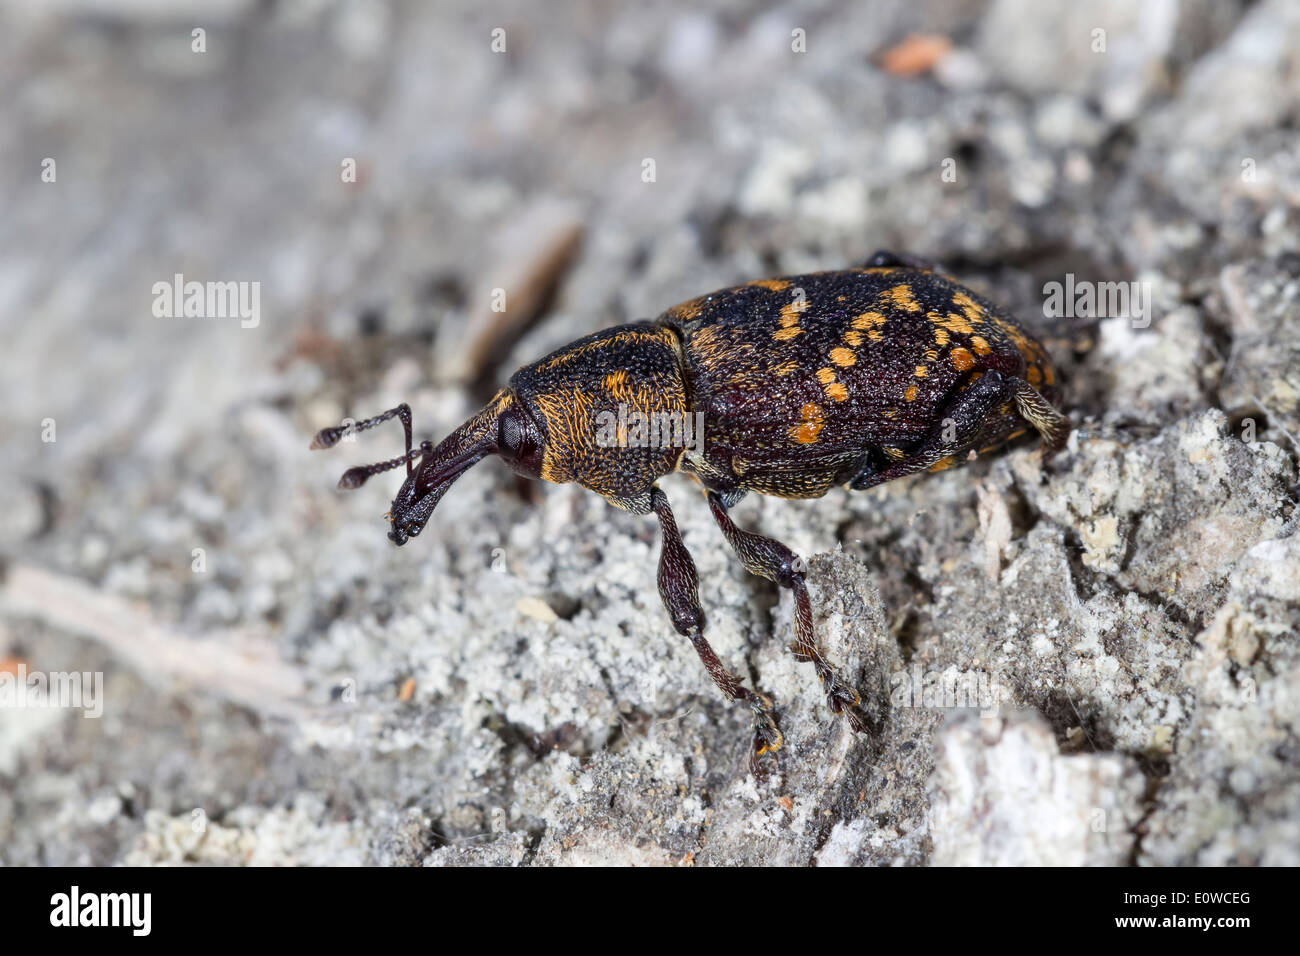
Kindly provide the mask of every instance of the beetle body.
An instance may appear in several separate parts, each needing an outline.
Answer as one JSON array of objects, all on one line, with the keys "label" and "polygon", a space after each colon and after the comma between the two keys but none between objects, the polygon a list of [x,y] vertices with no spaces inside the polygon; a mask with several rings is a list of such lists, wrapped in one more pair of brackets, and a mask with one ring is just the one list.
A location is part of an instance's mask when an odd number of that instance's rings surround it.
[{"label": "beetle body", "polygon": [[[941,470],[1037,429],[1049,453],[1061,447],[1068,431],[1055,372],[1045,351],[1012,317],[927,264],[905,256],[879,252],[864,268],[762,280],[712,293],[666,310],[658,318],[591,334],[519,370],[485,407],[436,447],[427,441],[412,450],[409,408],[402,406],[351,427],[357,431],[398,416],[406,429],[407,452],[403,457],[348,471],[339,484],[355,488],[371,475],[404,465],[408,475],[392,505],[390,537],[399,545],[420,532],[437,502],[459,474],[488,454],[498,454],[519,473],[553,482],[577,482],[626,511],[657,514],[663,534],[658,586],[677,631],[691,638],[707,669],[728,699],[746,699],[755,712],[755,757],[781,746],[769,700],[724,669],[705,639],[695,570],[657,480],[678,469],[696,476],[707,492],[712,514],[747,569],[795,591],[795,656],[816,665],[834,711],[847,715],[854,729],[864,729],[856,692],[841,681],[817,649],[801,562],[785,545],[736,527],[726,512],[748,491],[788,498],[817,498],[838,484],[858,490],[923,470]],[[320,432],[313,447],[333,446],[346,429]]]},{"label": "beetle body", "polygon": [[[525,405],[539,427],[545,452],[535,476],[554,482],[576,481],[629,511],[648,513],[650,489],[661,476],[679,469],[696,474],[706,488],[733,497],[747,491],[790,498],[819,497],[839,483],[869,488],[893,465],[906,460],[947,417],[954,400],[989,372],[1036,387],[1048,405],[1060,400],[1055,373],[1042,347],[996,307],[938,273],[898,267],[877,267],[764,280],[710,294],[667,310],[656,321],[613,328],[585,337],[516,372],[506,393]],[[662,440],[603,441],[599,424],[613,416],[626,420],[628,413],[674,425],[680,416],[697,416],[705,434],[694,450]],[[1017,407],[1017,390],[1004,386],[996,403],[982,413],[970,450],[989,451],[1025,433],[1031,423]],[[925,467],[936,471],[956,463],[952,455],[942,455]],[[1060,441],[1059,427],[1048,429],[1051,445]]]}]

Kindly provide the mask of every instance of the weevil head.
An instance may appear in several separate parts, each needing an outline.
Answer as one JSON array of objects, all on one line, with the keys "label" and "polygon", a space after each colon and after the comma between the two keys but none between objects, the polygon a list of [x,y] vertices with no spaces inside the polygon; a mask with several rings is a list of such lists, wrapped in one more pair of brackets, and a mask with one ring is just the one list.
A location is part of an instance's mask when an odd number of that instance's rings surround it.
[{"label": "weevil head", "polygon": [[[642,323],[608,330],[583,338],[518,371],[488,404],[435,447],[426,442],[417,453],[420,459],[395,496],[390,513],[389,539],[399,546],[422,533],[440,499],[460,475],[488,455],[497,455],[518,474],[557,483],[573,481],[599,493],[618,506],[641,511],[654,480],[673,470],[684,448],[672,428],[687,422],[685,394],[675,334],[669,329]],[[648,437],[652,417],[656,424],[652,437]]]},{"label": "weevil head", "polygon": [[427,524],[437,504],[460,475],[488,455],[498,454],[517,472],[534,478],[540,476],[543,447],[542,435],[529,414],[520,404],[509,389],[501,389],[489,403],[435,447],[429,442],[422,443],[418,464],[401,485],[394,499],[388,517],[391,527],[387,537],[399,546],[420,534]]}]

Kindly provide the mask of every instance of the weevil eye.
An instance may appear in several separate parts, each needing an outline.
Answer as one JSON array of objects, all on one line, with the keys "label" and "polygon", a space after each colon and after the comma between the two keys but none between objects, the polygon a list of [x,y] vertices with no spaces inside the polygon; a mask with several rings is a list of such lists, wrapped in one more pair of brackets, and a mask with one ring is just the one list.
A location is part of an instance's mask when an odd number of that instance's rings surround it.
[{"label": "weevil eye", "polygon": [[497,450],[501,456],[516,472],[534,478],[539,477],[542,458],[540,434],[530,415],[522,408],[516,405],[503,410],[498,419]]},{"label": "weevil eye", "polygon": [[512,408],[502,415],[499,420],[498,431],[498,446],[501,454],[509,458],[515,458],[519,456],[524,440],[523,430],[517,414]]}]

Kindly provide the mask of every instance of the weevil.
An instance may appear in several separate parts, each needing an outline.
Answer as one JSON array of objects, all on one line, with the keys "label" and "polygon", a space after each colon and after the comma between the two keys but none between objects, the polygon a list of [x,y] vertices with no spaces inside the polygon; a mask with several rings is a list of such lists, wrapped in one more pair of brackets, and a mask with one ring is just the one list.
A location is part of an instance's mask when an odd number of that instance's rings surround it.
[{"label": "weevil", "polygon": [[[1069,430],[1056,373],[1045,350],[1014,318],[921,259],[880,251],[861,268],[761,280],[718,291],[672,307],[657,318],[593,333],[517,371],[489,402],[436,446],[426,440],[413,449],[411,411],[405,403],[367,420],[319,431],[311,447],[330,448],[346,435],[397,417],[405,430],[405,455],[345,471],[339,487],[357,488],[374,475],[405,466],[406,476],[391,505],[389,537],[398,546],[418,535],[455,479],[486,456],[498,455],[520,475],[556,483],[575,482],[629,513],[656,516],[662,535],[657,584],[675,630],[690,640],[708,673],[727,700],[747,702],[754,714],[751,766],[783,744],[770,699],[725,667],[707,641],[696,570],[658,479],[674,471],[687,472],[702,484],[712,516],[745,569],[794,592],[794,657],[815,667],[830,706],[858,733],[867,729],[858,692],[840,677],[817,645],[804,564],[785,544],[736,526],[728,512],[749,492],[786,498],[818,498],[838,484],[857,491],[922,471],[939,471],[1037,430],[1047,455],[1062,448]],[[696,421],[703,433],[681,442]]]}]

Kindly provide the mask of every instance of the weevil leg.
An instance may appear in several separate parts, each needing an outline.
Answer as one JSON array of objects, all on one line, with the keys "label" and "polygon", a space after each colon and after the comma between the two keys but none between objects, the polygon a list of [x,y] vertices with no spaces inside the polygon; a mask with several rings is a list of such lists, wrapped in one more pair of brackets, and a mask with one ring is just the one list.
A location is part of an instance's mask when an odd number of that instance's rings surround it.
[{"label": "weevil leg", "polygon": [[848,483],[853,490],[867,489],[891,480],[931,468],[948,459],[955,461],[969,450],[977,439],[987,416],[999,406],[1015,398],[1017,380],[990,369],[949,402],[921,443],[904,458],[881,469],[866,467]]},{"label": "weevil leg", "polygon": [[795,639],[789,649],[800,662],[811,662],[826,689],[828,703],[833,712],[844,715],[855,732],[863,732],[867,727],[859,707],[861,697],[855,689],[840,679],[835,670],[825,659],[815,640],[811,602],[806,585],[802,560],[789,548],[774,539],[741,529],[731,520],[724,502],[716,492],[709,492],[708,499],[711,511],[729,544],[747,571],[791,590],[794,598]]},{"label": "weevil leg", "polygon": [[1066,444],[1070,430],[1069,418],[1058,410],[1027,381],[1016,379],[1015,383],[1015,399],[1017,410],[1022,417],[1033,425],[1042,438],[1045,451],[1049,455],[1058,451]]},{"label": "weevil leg", "polygon": [[698,576],[692,557],[682,541],[665,493],[656,486],[651,491],[651,504],[661,527],[662,545],[658,571],[658,589],[676,630],[691,639],[696,651],[710,676],[728,701],[743,700],[749,703],[754,715],[755,734],[750,759],[750,770],[758,777],[762,772],[759,757],[780,750],[783,740],[772,715],[772,700],[763,694],[746,688],[739,677],[725,668],[704,636],[705,618],[698,596]]},{"label": "weevil leg", "polygon": [[988,416],[1001,405],[1014,401],[1017,412],[1039,431],[1047,454],[1057,451],[1065,444],[1069,431],[1069,420],[1026,381],[990,369],[951,400],[925,438],[907,457],[882,469],[869,464],[850,480],[849,488],[861,490],[946,463],[953,463],[973,447]]}]

